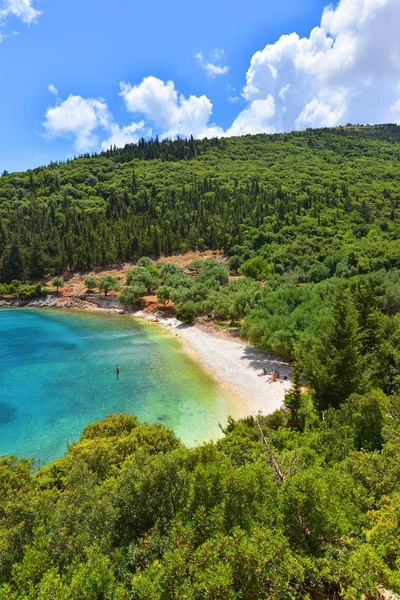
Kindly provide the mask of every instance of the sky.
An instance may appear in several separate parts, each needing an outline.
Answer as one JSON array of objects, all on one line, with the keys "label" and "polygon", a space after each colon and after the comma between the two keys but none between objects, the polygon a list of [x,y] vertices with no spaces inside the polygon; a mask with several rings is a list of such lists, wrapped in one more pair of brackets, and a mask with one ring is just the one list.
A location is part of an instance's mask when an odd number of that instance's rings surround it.
[{"label": "sky", "polygon": [[400,122],[400,0],[341,0],[328,5],[326,0],[168,0],[0,0],[0,172],[23,170],[88,152],[97,152],[114,145],[120,146],[157,135],[161,138],[192,135],[196,138],[278,132],[351,123]]}]

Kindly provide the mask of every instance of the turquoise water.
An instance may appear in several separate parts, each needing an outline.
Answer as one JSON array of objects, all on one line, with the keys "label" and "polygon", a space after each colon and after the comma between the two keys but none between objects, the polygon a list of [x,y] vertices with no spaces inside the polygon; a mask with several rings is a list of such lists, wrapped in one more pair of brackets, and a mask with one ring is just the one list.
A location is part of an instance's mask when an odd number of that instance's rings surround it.
[{"label": "turquoise water", "polygon": [[[220,389],[183,351],[177,340],[157,326],[135,321],[127,316],[100,313],[95,315],[71,311],[67,312],[29,309],[1,309],[0,314],[0,454],[15,454],[38,459],[43,464],[63,455],[69,443],[77,440],[84,426],[111,413],[127,412],[136,414],[140,420],[162,423],[172,428],[184,443],[191,445],[220,436],[218,422],[225,423],[228,414],[232,414],[234,409]],[[113,373],[117,364],[120,368],[120,376]]]}]

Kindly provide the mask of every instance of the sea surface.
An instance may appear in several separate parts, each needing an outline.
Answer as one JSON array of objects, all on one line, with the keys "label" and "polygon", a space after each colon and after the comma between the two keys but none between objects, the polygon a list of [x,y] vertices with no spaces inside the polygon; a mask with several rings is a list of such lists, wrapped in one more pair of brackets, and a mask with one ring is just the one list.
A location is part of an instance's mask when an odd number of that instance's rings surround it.
[{"label": "sea surface", "polygon": [[[0,309],[0,455],[11,454],[38,459],[39,464],[45,464],[63,455],[68,445],[79,439],[84,426],[109,414],[124,412],[136,414],[140,420],[161,423],[173,429],[185,445],[194,445],[220,436],[219,423],[225,424],[229,413],[235,416],[235,407],[219,387],[183,350],[179,342],[169,333],[154,325],[137,321],[127,316],[104,313],[89,314],[76,311],[55,311],[39,309]],[[120,371],[119,377],[114,370],[118,364]]]}]

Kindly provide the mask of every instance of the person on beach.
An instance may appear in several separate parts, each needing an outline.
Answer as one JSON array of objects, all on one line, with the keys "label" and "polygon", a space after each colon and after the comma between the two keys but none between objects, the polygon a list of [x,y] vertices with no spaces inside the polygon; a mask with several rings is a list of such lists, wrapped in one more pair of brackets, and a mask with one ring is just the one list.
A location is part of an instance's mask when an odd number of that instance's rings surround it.
[{"label": "person on beach", "polygon": [[268,379],[269,383],[272,383],[278,380],[280,375],[278,370],[275,370],[275,371],[271,377]]},{"label": "person on beach", "polygon": [[262,372],[257,376],[261,377],[265,375],[269,375],[269,372],[267,368],[263,368]]},{"label": "person on beach", "polygon": [[119,367],[118,365],[115,369],[115,372],[118,378],[120,371]]}]

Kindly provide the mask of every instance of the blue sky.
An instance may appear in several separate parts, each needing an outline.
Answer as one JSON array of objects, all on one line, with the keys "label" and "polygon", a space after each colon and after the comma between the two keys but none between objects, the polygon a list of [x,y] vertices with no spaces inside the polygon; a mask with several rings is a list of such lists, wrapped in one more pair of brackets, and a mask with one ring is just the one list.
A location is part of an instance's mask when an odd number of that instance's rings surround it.
[{"label": "blue sky", "polygon": [[193,135],[197,137],[278,131],[351,122],[400,121],[400,79],[398,30],[400,13],[398,0],[341,0],[326,9],[326,0],[206,0],[191,2],[180,0],[140,2],[133,0],[0,0],[0,63],[1,83],[0,106],[0,170],[20,170],[88,151],[97,151],[111,144],[121,145],[142,136],[159,136]]}]

